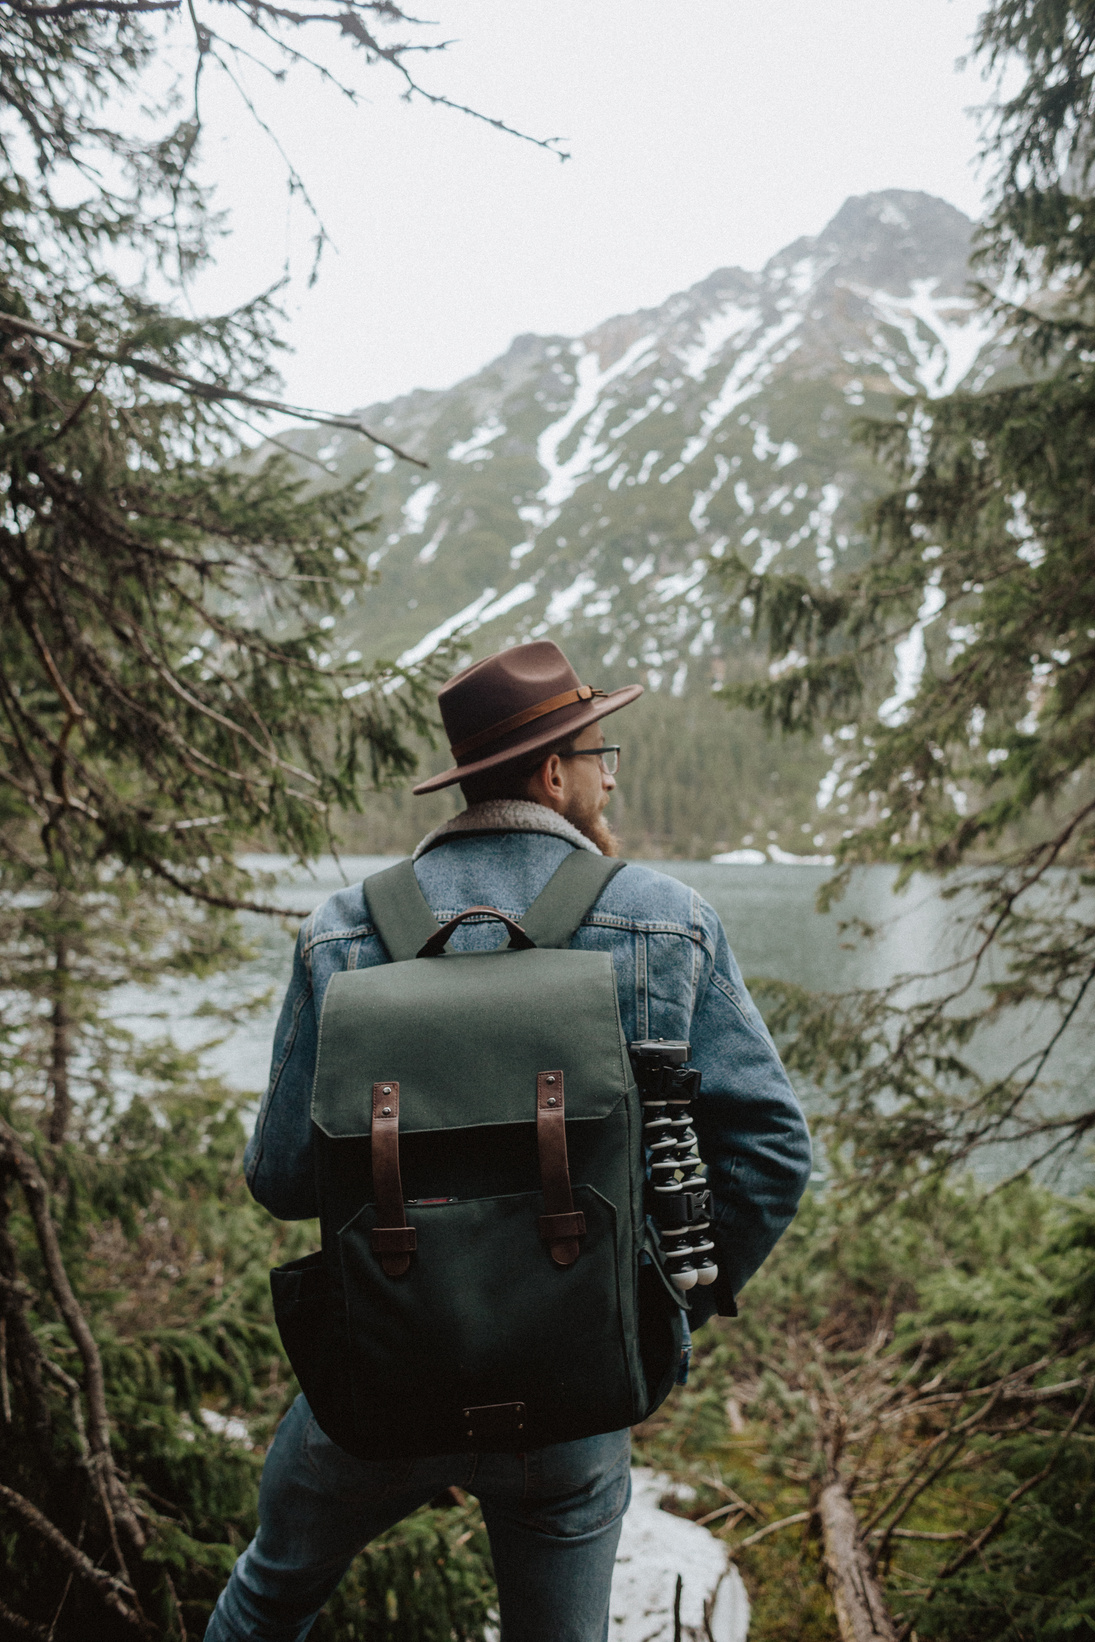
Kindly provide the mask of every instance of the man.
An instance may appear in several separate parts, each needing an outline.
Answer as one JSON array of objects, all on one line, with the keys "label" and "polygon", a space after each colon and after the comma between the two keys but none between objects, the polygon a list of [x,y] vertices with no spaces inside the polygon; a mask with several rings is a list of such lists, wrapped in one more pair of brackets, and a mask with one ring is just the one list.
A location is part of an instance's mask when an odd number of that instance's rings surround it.
[{"label": "man", "polygon": [[[302,1395],[282,1422],[266,1460],[260,1493],[258,1534],[238,1562],[207,1630],[207,1642],[299,1642],[362,1545],[450,1485],[477,1495],[491,1539],[499,1592],[503,1642],[605,1642],[613,1561],[629,1496],[630,1433],[621,1430],[523,1454],[468,1453],[396,1462],[364,1462],[341,1449],[321,1431]],[[808,1177],[811,1150],[800,1108],[711,907],[678,880],[630,863],[611,879],[577,930],[573,947],[612,952],[625,1038],[688,1039],[703,1081],[694,1116],[713,1198],[712,1230],[720,1276],[713,1287],[692,1290],[692,1327],[715,1312],[734,1315],[736,1295],[789,1223]],[[505,651],[457,674],[438,698],[456,764],[413,789],[420,794],[460,782],[468,808],[422,840],[413,856],[419,885],[439,924],[472,906],[492,906],[518,921],[573,849],[615,855],[617,843],[603,815],[615,786],[617,747],[606,747],[601,721],[642,694],[636,685],[606,695],[583,684],[556,645],[542,640]],[[334,972],[389,961],[360,886],[337,893],[307,920],[298,939],[292,979],[277,1029],[270,1083],[244,1163],[255,1197],[281,1219],[307,1218],[318,1212],[311,1156],[310,1097],[324,992]],[[457,951],[497,946],[496,923],[463,923],[451,939]]]}]

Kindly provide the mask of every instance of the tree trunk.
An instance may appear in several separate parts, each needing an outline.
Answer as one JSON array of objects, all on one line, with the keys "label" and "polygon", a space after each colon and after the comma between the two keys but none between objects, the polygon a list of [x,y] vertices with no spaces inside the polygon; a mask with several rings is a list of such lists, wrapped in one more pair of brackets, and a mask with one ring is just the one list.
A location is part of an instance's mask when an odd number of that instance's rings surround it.
[{"label": "tree trunk", "polygon": [[7,1225],[10,1210],[7,1198],[8,1175],[0,1169],[0,1322],[4,1327],[4,1360],[2,1366],[5,1383],[1,1389],[4,1424],[10,1425],[11,1385],[11,1370],[17,1367],[27,1410],[27,1421],[33,1436],[43,1449],[48,1449],[53,1431],[48,1400],[42,1382],[41,1355],[37,1342],[27,1323],[25,1313],[28,1292],[21,1283],[15,1249]]},{"label": "tree trunk", "polygon": [[833,1600],[842,1642],[896,1642],[896,1628],[886,1605],[878,1579],[871,1568],[867,1551],[861,1540],[853,1506],[842,1482],[834,1480],[823,1489],[818,1502],[825,1554],[827,1580]]},{"label": "tree trunk", "polygon": [[68,1007],[68,950],[64,941],[58,941],[55,949],[53,1006],[51,1019],[52,1037],[50,1072],[52,1103],[48,1128],[48,1138],[53,1145],[61,1145],[65,1139],[71,1112],[71,1099],[69,1079],[69,1068],[71,1053],[71,1018]]}]

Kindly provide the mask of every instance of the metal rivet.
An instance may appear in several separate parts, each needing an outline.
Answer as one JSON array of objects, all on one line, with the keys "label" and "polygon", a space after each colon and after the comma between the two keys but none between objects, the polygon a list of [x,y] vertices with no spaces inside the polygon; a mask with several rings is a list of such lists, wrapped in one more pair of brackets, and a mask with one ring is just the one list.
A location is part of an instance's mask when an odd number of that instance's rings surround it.
[{"label": "metal rivet", "polygon": [[387,1116],[391,1115],[391,1107],[386,1106],[382,1110],[382,1115]]},{"label": "metal rivet", "polygon": [[385,1096],[391,1096],[392,1091],[390,1086],[382,1086],[382,1094]]},{"label": "metal rivet", "polygon": [[555,1107],[557,1103],[555,1097],[549,1097],[546,1104],[550,1107]]},{"label": "metal rivet", "polygon": [[549,1085],[554,1085],[556,1081],[555,1076],[547,1076],[545,1081]]}]

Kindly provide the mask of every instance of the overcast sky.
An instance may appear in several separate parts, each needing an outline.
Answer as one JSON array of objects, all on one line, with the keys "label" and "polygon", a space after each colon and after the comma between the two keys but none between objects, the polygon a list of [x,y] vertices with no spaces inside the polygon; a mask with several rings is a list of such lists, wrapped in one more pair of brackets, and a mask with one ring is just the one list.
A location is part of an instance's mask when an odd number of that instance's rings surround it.
[{"label": "overcast sky", "polygon": [[957,70],[981,6],[971,0],[550,0],[438,0],[428,10],[453,48],[418,65],[427,84],[537,135],[562,137],[572,157],[565,162],[449,111],[401,101],[395,76],[345,49],[325,52],[366,94],[356,108],[303,71],[274,88],[253,72],[248,86],[310,189],[332,239],[315,288],[307,289],[311,222],[299,201],[287,202],[284,165],[223,78],[205,78],[206,169],[233,229],[192,298],[200,308],[227,307],[277,279],[288,261],[286,389],[295,401],[334,410],[362,406],[419,387],[444,388],[491,360],[520,332],[577,334],[612,314],[655,303],[726,264],[756,268],[789,240],[819,231],[848,195],[889,187],[924,189],[976,215],[982,195],[971,109],[988,93],[976,67]]}]

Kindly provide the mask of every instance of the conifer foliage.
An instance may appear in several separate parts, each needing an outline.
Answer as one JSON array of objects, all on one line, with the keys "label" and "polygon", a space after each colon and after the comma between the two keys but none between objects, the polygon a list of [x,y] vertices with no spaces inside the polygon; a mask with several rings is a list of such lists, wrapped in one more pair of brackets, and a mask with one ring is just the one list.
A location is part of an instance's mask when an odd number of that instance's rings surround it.
[{"label": "conifer foliage", "polygon": [[[839,582],[818,585],[796,576],[739,574],[771,643],[772,677],[732,692],[786,732],[825,732],[841,796],[859,795],[860,821],[843,839],[841,863],[896,862],[903,882],[913,871],[950,874],[949,894],[962,887],[962,934],[928,983],[818,1001],[784,990],[776,1024],[797,1030],[795,1058],[836,1091],[842,1134],[871,1169],[903,1176],[1002,1146],[1004,1159],[1073,1156],[1095,1129],[1091,1089],[1057,1086],[1061,1037],[1090,1011],[1095,959],[1089,876],[1095,860],[1095,352],[1092,117],[1095,98],[1095,20],[1088,6],[1033,0],[997,0],[982,15],[976,43],[990,72],[1024,69],[1022,85],[989,116],[984,147],[995,168],[993,203],[976,248],[982,295],[1011,341],[1013,365],[980,392],[903,402],[892,422],[866,424],[861,431],[898,480],[871,513],[876,548],[865,565]],[[1010,1016],[1021,1051],[1005,1074],[986,1074],[982,1035]]]},{"label": "conifer foliage", "polygon": [[[805,1238],[810,1272],[834,1287],[812,1318],[803,1291],[775,1304],[779,1346],[756,1351],[746,1400],[765,1423],[771,1463],[806,1485],[805,1505],[776,1521],[818,1534],[825,1551],[804,1584],[829,1583],[840,1637],[1051,1639],[1091,1628],[1095,1602],[1090,1550],[1095,1366],[1090,1298],[1091,1199],[1059,1200],[1029,1184],[1033,1167],[1067,1164],[1069,1185],[1087,1178],[1095,1113],[1089,1070],[1095,935],[1091,896],[1095,858],[1095,351],[1092,118],[1095,95],[1095,16],[1089,6],[1052,0],[995,0],[981,16],[976,43],[990,74],[1023,70],[1022,84],[990,112],[984,145],[997,170],[976,253],[982,296],[1011,344],[1011,365],[978,391],[901,403],[892,420],[860,428],[896,482],[871,511],[875,550],[863,565],[838,580],[731,571],[771,646],[769,678],[726,692],[786,733],[820,734],[833,762],[822,792],[859,802],[826,903],[858,863],[895,863],[899,889],[916,872],[943,876],[955,927],[932,972],[833,997],[773,983],[757,988],[792,1071],[831,1097],[823,1121],[833,1176],[826,1205],[801,1217],[762,1282],[765,1298]],[[846,1214],[855,1273],[842,1282],[843,1255],[816,1238],[822,1221]],[[1018,1175],[987,1199],[956,1173],[970,1162],[984,1175]],[[868,1270],[879,1234],[896,1262],[887,1277]],[[934,1236],[957,1238],[932,1276]],[[772,1609],[760,1636],[788,1635]]]},{"label": "conifer foliage", "polygon": [[[312,488],[281,461],[240,456],[237,414],[271,398],[274,312],[265,300],[211,321],[180,317],[173,293],[210,252],[209,204],[193,175],[198,122],[138,113],[133,130],[116,122],[153,64],[157,42],[141,6],[28,5],[8,4],[0,43],[0,1105],[0,1634],[57,1638],[199,1634],[226,1569],[250,1530],[258,1457],[213,1405],[248,1411],[268,1435],[291,1393],[270,1319],[265,1275],[278,1235],[238,1185],[243,1133],[237,1103],[146,1020],[136,1032],[119,1012],[117,987],[215,973],[243,952],[233,910],[262,899],[237,857],[248,840],[304,856],[327,845],[333,808],[353,809],[363,790],[412,768],[407,733],[424,730],[425,677],[332,665],[324,640],[336,613],[368,588],[364,485]],[[402,21],[395,6],[350,4],[351,35]],[[211,30],[197,28],[197,67],[218,49]],[[403,49],[361,45],[398,69]]]}]

